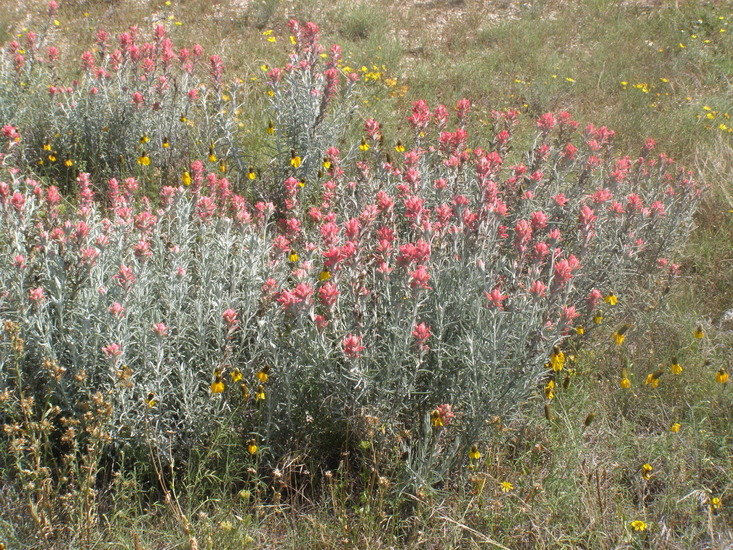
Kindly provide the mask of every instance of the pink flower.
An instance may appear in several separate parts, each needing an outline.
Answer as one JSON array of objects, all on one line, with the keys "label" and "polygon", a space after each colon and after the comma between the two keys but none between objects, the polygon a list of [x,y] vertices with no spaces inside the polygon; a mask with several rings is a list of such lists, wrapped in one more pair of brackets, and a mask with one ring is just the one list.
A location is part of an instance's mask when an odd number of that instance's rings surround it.
[{"label": "pink flower", "polygon": [[108,310],[114,317],[121,318],[124,314],[125,309],[120,303],[116,302],[114,302],[108,309]]},{"label": "pink flower", "polygon": [[37,304],[41,303],[45,298],[45,293],[43,287],[37,287],[29,291],[29,297],[31,301]]},{"label": "pink flower", "polygon": [[360,357],[360,352],[367,348],[361,345],[362,337],[350,334],[343,339],[342,344],[343,352],[347,357],[352,359]]},{"label": "pink flower", "polygon": [[165,337],[167,334],[168,328],[164,323],[160,322],[161,323],[154,323],[152,329],[156,334],[161,337]]},{"label": "pink flower", "polygon": [[586,303],[589,310],[594,310],[603,298],[601,291],[597,289],[592,289],[586,299]]},{"label": "pink flower", "polygon": [[556,119],[552,113],[544,113],[537,121],[537,126],[543,133],[547,133],[555,127],[556,123]]},{"label": "pink flower", "polygon": [[109,358],[114,358],[119,357],[122,353],[122,349],[120,345],[116,343],[112,343],[102,348],[103,353]]},{"label": "pink flower", "polygon": [[21,255],[17,255],[14,259],[14,265],[17,269],[21,270],[26,268],[27,264],[25,256]]},{"label": "pink flower", "polygon": [[493,307],[500,310],[503,310],[503,303],[508,297],[508,295],[503,295],[502,296],[499,285],[490,292],[485,292],[485,295],[489,302],[489,307]]},{"label": "pink flower", "polygon": [[442,423],[442,426],[446,426],[451,423],[455,416],[452,410],[452,405],[448,404],[441,404],[436,407],[436,412]]},{"label": "pink flower", "polygon": [[430,278],[429,273],[424,265],[419,265],[416,270],[410,273],[411,278],[409,283],[411,287],[415,288],[432,289],[426,284]]},{"label": "pink flower", "polygon": [[566,326],[570,324],[572,320],[581,315],[577,312],[575,306],[563,306],[561,314],[561,324]]},{"label": "pink flower", "polygon": [[117,283],[121,286],[127,291],[137,279],[131,269],[123,264],[121,264],[120,268],[117,274],[112,277],[117,281]]},{"label": "pink flower", "polygon": [[418,346],[420,350],[425,351],[429,349],[429,348],[425,343],[432,334],[431,331],[431,327],[426,325],[425,323],[415,324],[412,334],[415,339]]},{"label": "pink flower", "polygon": [[318,292],[320,300],[326,308],[330,309],[335,303],[340,293],[335,284],[329,281],[320,288]]},{"label": "pink flower", "polygon": [[540,281],[536,279],[529,288],[529,292],[538,298],[544,296],[546,292],[547,285]]},{"label": "pink flower", "polygon": [[238,322],[238,318],[237,314],[234,309],[230,308],[223,312],[222,317],[229,331],[233,331],[237,328]]}]

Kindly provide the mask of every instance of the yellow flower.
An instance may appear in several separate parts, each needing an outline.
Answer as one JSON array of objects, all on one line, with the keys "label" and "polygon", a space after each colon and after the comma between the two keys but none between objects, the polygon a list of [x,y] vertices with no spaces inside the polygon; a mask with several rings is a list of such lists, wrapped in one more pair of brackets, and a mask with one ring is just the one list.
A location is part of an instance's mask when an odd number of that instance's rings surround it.
[{"label": "yellow flower", "polygon": [[256,174],[253,167],[250,167],[247,175],[248,179],[253,180],[256,178]]},{"label": "yellow flower", "polygon": [[149,142],[149,138],[147,135],[143,135],[140,139],[140,144],[143,144]]},{"label": "yellow flower", "polygon": [[479,460],[482,456],[478,449],[476,445],[472,445],[468,455],[470,460]]},{"label": "yellow flower", "polygon": [[547,399],[553,399],[554,397],[554,392],[555,384],[553,380],[549,380],[546,385],[544,389],[545,393]]},{"label": "yellow flower", "polygon": [[720,498],[718,497],[713,497],[710,501],[710,508],[713,510],[717,510],[721,508],[722,507],[722,503]]},{"label": "yellow flower", "polygon": [[593,318],[593,322],[596,324],[601,324],[603,320],[603,316],[601,313],[597,313]]},{"label": "yellow flower", "polygon": [[319,277],[319,281],[325,281],[331,278],[331,275],[329,271],[325,270],[324,270],[320,273]]},{"label": "yellow flower", "polygon": [[657,388],[659,384],[659,380],[664,371],[659,370],[652,373],[650,373],[647,377],[645,381],[645,385],[651,385],[652,388]]},{"label": "yellow flower", "polygon": [[51,151],[51,146],[49,141],[46,141],[44,145],[43,146],[43,150],[46,151]]},{"label": "yellow flower", "polygon": [[615,294],[611,293],[604,298],[604,302],[610,305],[610,306],[614,306],[617,304],[618,300],[617,296]]},{"label": "yellow flower", "polygon": [[405,151],[405,147],[404,146],[400,140],[398,140],[396,145],[395,147],[395,151],[401,153]]},{"label": "yellow flower", "polygon": [[621,388],[625,389],[629,389],[631,385],[630,380],[627,378],[622,378],[620,382],[620,384]]},{"label": "yellow flower", "polygon": [[266,399],[266,394],[262,385],[259,385],[256,392],[255,397],[256,401],[262,401]]},{"label": "yellow flower", "polygon": [[631,522],[630,523],[631,527],[636,531],[645,531],[647,528],[647,524],[644,522],[640,520],[636,520]]},{"label": "yellow flower", "polygon": [[444,423],[440,413],[437,409],[436,409],[431,412],[431,423],[434,428],[439,428],[444,426]]},{"label": "yellow flower", "polygon": [[576,326],[575,329],[576,334],[580,335],[584,335],[584,327],[582,326]]},{"label": "yellow flower", "polygon": [[154,392],[150,392],[147,397],[145,401],[146,405],[150,408],[154,408],[157,404],[158,403],[156,399],[155,400],[155,396]]},{"label": "yellow flower", "polygon": [[259,380],[264,384],[268,380],[269,376],[269,371],[270,369],[269,365],[265,365],[256,375]]},{"label": "yellow flower", "polygon": [[192,182],[191,174],[187,171],[185,171],[182,176],[182,183],[186,186],[190,186]]},{"label": "yellow flower", "polygon": [[138,164],[142,165],[143,166],[149,166],[151,161],[150,160],[150,159],[145,151],[144,150],[142,154],[138,159]]},{"label": "yellow flower", "polygon": [[67,155],[66,160],[65,158],[64,165],[67,167],[72,167],[74,163],[72,159],[71,159],[69,155]]},{"label": "yellow flower", "polygon": [[675,422],[670,427],[670,431],[674,433],[678,433],[681,427],[681,425],[680,424]]},{"label": "yellow flower", "polygon": [[699,324],[693,333],[694,338],[698,339],[702,339],[704,336],[704,332],[701,326]]},{"label": "yellow flower", "polygon": [[717,373],[716,376],[716,381],[721,384],[726,384],[728,380],[729,376],[725,369],[726,368],[721,367]]},{"label": "yellow flower", "polygon": [[217,158],[213,150],[210,150],[210,152],[208,158],[209,162],[214,163],[217,161]]},{"label": "yellow flower", "polygon": [[324,158],[322,166],[327,170],[331,168],[331,163],[329,159],[328,158]]},{"label": "yellow flower", "polygon": [[500,487],[502,492],[507,493],[511,492],[514,488],[513,484],[507,481],[503,481],[502,483],[501,481]]},{"label": "yellow flower", "polygon": [[642,467],[641,470],[641,474],[643,479],[647,480],[651,479],[652,475],[653,468],[649,463],[645,463]]},{"label": "yellow flower", "polygon": [[671,368],[670,366],[672,374],[678,375],[682,373],[683,369],[681,365],[679,363],[676,357],[672,360]]},{"label": "yellow flower", "polygon": [[297,262],[299,258],[298,254],[293,250],[291,250],[289,257],[289,261],[293,263]]},{"label": "yellow flower", "polygon": [[258,447],[255,440],[251,439],[252,440],[249,440],[247,448],[249,453],[253,455],[257,452],[258,448]]},{"label": "yellow flower", "polygon": [[370,148],[369,144],[368,144],[364,138],[362,138],[359,148],[362,151],[368,151]]},{"label": "yellow flower", "polygon": [[302,160],[300,156],[295,155],[294,151],[291,156],[290,165],[294,168],[298,168],[302,165]]},{"label": "yellow flower", "polygon": [[550,357],[550,364],[553,371],[558,371],[562,370],[565,363],[565,356],[563,352],[556,346],[553,348],[553,352]]},{"label": "yellow flower", "polygon": [[223,382],[221,370],[217,369],[214,372],[215,381],[211,383],[211,392],[214,394],[221,393],[225,390],[225,386]]},{"label": "yellow flower", "polygon": [[272,121],[270,121],[266,130],[268,134],[274,134],[275,132],[275,128]]},{"label": "yellow flower", "polygon": [[48,160],[51,162],[55,162],[57,159],[54,153],[50,153],[52,154],[48,155]]},{"label": "yellow flower", "polygon": [[235,368],[230,374],[233,383],[234,382],[238,382],[242,380],[242,374],[239,368]]},{"label": "yellow flower", "polygon": [[615,342],[618,346],[622,345],[624,341],[626,336],[625,334],[630,327],[627,323],[621,327],[613,334],[613,338]]}]

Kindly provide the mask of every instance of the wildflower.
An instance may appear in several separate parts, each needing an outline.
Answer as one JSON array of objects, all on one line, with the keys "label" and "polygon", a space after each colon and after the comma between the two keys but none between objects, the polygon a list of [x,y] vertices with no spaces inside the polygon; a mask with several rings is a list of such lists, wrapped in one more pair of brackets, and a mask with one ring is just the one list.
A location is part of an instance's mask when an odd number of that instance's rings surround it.
[{"label": "wildflower", "polygon": [[170,143],[168,138],[167,136],[163,138],[162,145],[163,148],[168,148],[170,147]]},{"label": "wildflower", "polygon": [[247,385],[243,382],[240,386],[240,390],[242,397],[245,402],[249,397],[249,391]]},{"label": "wildflower", "polygon": [[146,399],[145,400],[146,405],[150,408],[154,408],[156,406],[158,402],[155,398],[155,393],[153,392],[149,392]]},{"label": "wildflower", "polygon": [[292,263],[294,263],[298,261],[299,257],[295,250],[291,250],[289,257],[289,261]]},{"label": "wildflower", "polygon": [[628,324],[625,324],[616,331],[613,336],[615,342],[618,346],[622,345],[625,339],[626,335],[625,336],[626,331],[630,328]]},{"label": "wildflower", "polygon": [[631,522],[630,523],[631,527],[636,531],[645,531],[647,528],[647,524],[644,522],[640,520],[636,520]]},{"label": "wildflower", "polygon": [[256,375],[260,382],[264,384],[268,380],[270,367],[269,365],[265,365]]},{"label": "wildflower", "polygon": [[138,164],[142,165],[143,166],[149,166],[151,161],[149,157],[145,151],[144,150],[139,158],[138,156]]},{"label": "wildflower", "polygon": [[213,144],[212,144],[209,149],[209,153],[208,158],[209,162],[214,163],[218,160],[215,153]]},{"label": "wildflower", "polygon": [[513,484],[507,481],[503,481],[502,483],[501,481],[500,487],[502,492],[507,493],[511,492],[514,488]]},{"label": "wildflower", "polygon": [[230,375],[232,382],[238,382],[242,380],[242,374],[239,368],[235,368],[230,374]]},{"label": "wildflower", "polygon": [[545,393],[547,399],[553,399],[554,397],[555,382],[553,380],[549,380],[546,385],[544,389]]},{"label": "wildflower", "polygon": [[479,460],[482,456],[478,449],[477,445],[473,444],[471,447],[468,454],[470,460]]},{"label": "wildflower", "polygon": [[320,273],[319,277],[319,281],[326,281],[330,279],[331,277],[330,271],[324,270]]},{"label": "wildflower", "polygon": [[302,165],[302,161],[301,157],[296,154],[295,150],[291,150],[291,156],[290,165],[294,168],[298,168]]},{"label": "wildflower", "polygon": [[357,358],[360,356],[360,352],[364,350],[365,346],[361,345],[362,337],[350,334],[343,338],[342,344],[343,350],[345,355],[349,358]]},{"label": "wildflower", "polygon": [[678,362],[677,358],[676,357],[672,359],[671,370],[671,372],[676,375],[678,375],[682,373],[683,369],[681,365]]},{"label": "wildflower", "polygon": [[610,306],[614,306],[617,304],[618,300],[617,296],[615,294],[611,293],[604,298],[604,302],[610,305]]},{"label": "wildflower", "polygon": [[154,323],[152,329],[153,331],[161,337],[163,337],[167,335],[168,328],[165,324],[161,322],[162,323]]},{"label": "wildflower", "polygon": [[728,380],[729,376],[724,367],[721,367],[717,373],[716,376],[716,381],[721,384],[726,384]]},{"label": "wildflower", "polygon": [[584,327],[582,326],[578,326],[574,329],[577,335],[584,335]]},{"label": "wildflower", "polygon": [[71,159],[69,154],[67,154],[67,156],[64,162],[64,165],[67,167],[72,167],[74,164],[73,160]]},{"label": "wildflower", "polygon": [[221,370],[217,369],[214,372],[215,379],[211,386],[211,390],[212,394],[222,393],[225,388],[222,377]]},{"label": "wildflower", "polygon": [[598,312],[600,313],[596,313],[593,318],[593,322],[596,324],[601,324],[603,320],[604,317],[603,317],[602,313]]},{"label": "wildflower", "polygon": [[449,404],[442,404],[437,407],[431,413],[431,423],[434,428],[440,428],[448,425],[453,419],[455,415],[452,411],[452,406]]},{"label": "wildflower", "polygon": [[252,180],[256,179],[256,174],[253,167],[250,166],[247,174],[247,178],[250,180]]},{"label": "wildflower", "polygon": [[710,508],[713,510],[717,510],[721,508],[722,506],[722,502],[720,498],[718,497],[713,497],[710,501]]},{"label": "wildflower", "polygon": [[268,128],[267,126],[266,132],[271,135],[275,133],[275,128],[272,121],[269,121]]},{"label": "wildflower", "polygon": [[238,319],[236,311],[231,308],[226,310],[222,313],[222,317],[226,324],[228,329],[232,331],[237,328],[237,323]]},{"label": "wildflower", "polygon": [[255,439],[251,439],[248,443],[247,449],[250,454],[253,455],[258,451],[258,447],[256,443]]},{"label": "wildflower", "polygon": [[659,384],[659,380],[664,371],[658,370],[648,375],[645,381],[645,385],[651,385],[652,388],[657,388]]},{"label": "wildflower", "polygon": [[149,138],[145,133],[140,139],[140,144],[143,144],[149,142]]},{"label": "wildflower", "polygon": [[550,357],[550,363],[552,370],[556,372],[562,370],[564,366],[566,359],[564,354],[556,345],[553,349],[553,352]]},{"label": "wildflower", "polygon": [[694,338],[698,339],[702,339],[704,336],[704,332],[701,325],[698,325],[693,333]]},{"label": "wildflower", "polygon": [[676,433],[680,431],[681,426],[679,423],[675,422],[676,423],[671,424],[670,429],[671,432]]},{"label": "wildflower", "polygon": [[266,398],[266,394],[263,386],[259,385],[256,391],[255,395],[255,399],[258,401],[264,401]]},{"label": "wildflower", "polygon": [[651,479],[652,475],[653,468],[649,463],[645,463],[642,467],[641,470],[641,474],[643,479],[647,480]]},{"label": "wildflower", "polygon": [[368,144],[364,138],[362,138],[359,148],[362,151],[368,151],[370,148],[369,144]]},{"label": "wildflower", "polygon": [[401,153],[405,151],[405,147],[404,146],[400,140],[398,140],[396,145],[395,147],[395,151]]},{"label": "wildflower", "polygon": [[187,171],[185,171],[182,176],[182,183],[186,186],[190,186],[192,182],[191,174]]}]

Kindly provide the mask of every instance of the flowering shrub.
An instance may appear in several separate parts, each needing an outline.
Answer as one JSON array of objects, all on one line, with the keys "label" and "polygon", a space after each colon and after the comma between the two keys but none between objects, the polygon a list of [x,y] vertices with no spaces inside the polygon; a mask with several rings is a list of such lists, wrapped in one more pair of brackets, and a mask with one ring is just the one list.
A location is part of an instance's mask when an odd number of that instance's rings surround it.
[{"label": "flowering shrub", "polygon": [[[668,259],[689,231],[701,188],[649,141],[638,158],[613,156],[614,132],[590,125],[582,130],[569,113],[547,114],[530,123],[537,139],[525,154],[509,153],[520,115],[514,111],[492,112],[493,132],[483,147],[470,146],[471,103],[463,99],[451,117],[447,108],[416,101],[408,120],[414,136],[387,152],[379,122],[367,119],[361,144],[346,151],[337,141],[339,123],[349,114],[330,102],[338,84],[338,48],[333,47],[323,72],[314,68],[321,54],[315,26],[292,23],[297,49],[286,68],[270,70],[276,169],[261,189],[262,197],[238,193],[218,168],[188,157],[186,129],[173,115],[210,101],[192,76],[201,54],[173,55],[161,29],[152,44],[135,50],[135,36],[119,37],[125,51],[111,53],[100,36],[101,61],[87,55],[88,83],[98,79],[102,92],[81,86],[68,92],[76,109],[105,113],[96,100],[116,106],[103,120],[128,124],[96,154],[109,173],[113,155],[130,155],[130,135],[146,135],[151,141],[133,145],[142,168],[168,155],[189,161],[183,178],[162,172],[158,198],[139,198],[140,179],[77,175],[73,201],[20,166],[23,130],[9,124],[3,130],[5,166],[1,184],[0,315],[7,325],[0,347],[0,381],[4,423],[11,426],[49,414],[78,423],[91,422],[89,400],[105,414],[93,425],[111,442],[147,455],[149,443],[161,457],[180,457],[221,428],[240,434],[251,455],[276,457],[289,449],[306,447],[319,459],[349,443],[347,427],[357,418],[373,418],[393,439],[394,451],[405,458],[403,475],[412,486],[433,483],[466,457],[469,448],[485,436],[487,418],[510,413],[529,397],[548,370],[563,369],[564,355],[554,347],[594,315],[605,296],[608,304],[637,284],[674,269]],[[103,124],[102,118],[67,116],[69,104],[54,102],[49,124]],[[205,137],[226,146],[226,156],[247,167],[248,161],[224,133]],[[222,101],[220,62],[210,59],[212,101]],[[133,92],[122,83],[148,75],[146,92]],[[175,87],[166,75],[177,62],[182,71]]]}]

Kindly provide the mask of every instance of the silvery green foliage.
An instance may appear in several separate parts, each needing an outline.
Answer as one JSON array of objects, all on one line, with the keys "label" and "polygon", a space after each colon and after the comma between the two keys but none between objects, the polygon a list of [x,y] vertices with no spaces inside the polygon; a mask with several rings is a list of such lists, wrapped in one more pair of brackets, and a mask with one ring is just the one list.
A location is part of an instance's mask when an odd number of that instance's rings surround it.
[{"label": "silvery green foliage", "polygon": [[[0,316],[19,324],[26,344],[21,364],[39,401],[48,400],[73,416],[78,395],[99,390],[110,396],[115,412],[110,432],[116,443],[146,452],[146,440],[163,456],[181,456],[220,427],[255,440],[274,455],[303,447],[322,459],[349,442],[348,425],[354,418],[376,418],[387,434],[410,431],[395,444],[407,458],[403,471],[410,486],[430,484],[463,460],[468,446],[486,436],[486,419],[513,412],[547,374],[546,361],[575,325],[588,321],[606,294],[626,295],[644,278],[668,277],[669,257],[689,229],[701,189],[665,156],[653,157],[651,141],[637,160],[613,158],[611,131],[589,127],[581,133],[568,114],[544,115],[537,123],[537,141],[517,165],[509,166],[507,151],[517,112],[494,113],[496,139],[485,149],[466,149],[469,103],[459,104],[457,129],[447,132],[447,109],[417,102],[409,120],[415,128],[415,141],[398,162],[388,162],[377,122],[367,121],[365,138],[372,146],[353,162],[342,160],[338,148],[326,150],[326,171],[311,190],[294,177],[273,184],[283,204],[249,203],[222,177],[195,173],[192,187],[163,187],[158,210],[137,196],[137,180],[107,181],[109,209],[101,207],[88,174],[78,176],[78,203],[60,205],[58,193],[10,168],[0,188],[3,230],[0,267],[3,289]],[[18,356],[4,341],[0,358],[0,391],[19,382],[11,367]],[[67,370],[55,380],[39,366],[49,360]],[[10,147],[16,147],[14,128],[5,128]]]}]

